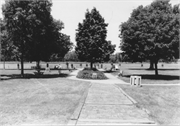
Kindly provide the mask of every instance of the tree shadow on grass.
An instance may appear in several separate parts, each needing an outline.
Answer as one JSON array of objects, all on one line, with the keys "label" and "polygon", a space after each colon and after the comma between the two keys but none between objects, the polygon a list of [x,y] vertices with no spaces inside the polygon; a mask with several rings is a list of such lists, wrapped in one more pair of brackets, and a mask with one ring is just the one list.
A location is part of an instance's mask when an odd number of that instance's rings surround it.
[{"label": "tree shadow on grass", "polygon": [[48,74],[40,75],[28,74],[24,74],[24,77],[23,77],[19,74],[4,75],[6,74],[3,75],[2,74],[0,80],[4,80],[17,79],[25,79],[40,78],[64,78],[68,76],[69,74],[62,73],[60,74]]},{"label": "tree shadow on grass", "polygon": [[[144,70],[151,71],[155,71],[155,69],[151,69],[143,68],[130,68],[127,70]],[[176,71],[180,70],[180,69],[176,68],[178,69],[159,69],[157,70],[164,71]]]},{"label": "tree shadow on grass", "polygon": [[[146,79],[155,80],[179,80],[180,78],[180,76],[172,75],[157,75],[143,74],[133,74],[133,76],[141,76],[142,79]],[[128,77],[128,78],[132,75],[125,75],[122,77]]]},{"label": "tree shadow on grass", "polygon": [[114,71],[113,69],[113,71],[105,70],[101,72],[108,73],[117,73],[119,70]]}]

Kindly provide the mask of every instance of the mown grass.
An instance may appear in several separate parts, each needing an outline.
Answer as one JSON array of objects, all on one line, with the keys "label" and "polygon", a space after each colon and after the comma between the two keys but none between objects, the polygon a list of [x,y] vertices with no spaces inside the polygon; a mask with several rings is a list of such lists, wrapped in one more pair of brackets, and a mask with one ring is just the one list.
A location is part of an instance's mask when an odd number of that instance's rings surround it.
[{"label": "mown grass", "polygon": [[164,125],[180,125],[180,86],[151,86],[135,87],[127,85],[117,85],[119,86],[129,95],[139,103],[136,104],[138,107],[145,108],[150,111],[149,116],[159,124]]},{"label": "mown grass", "polygon": [[[153,70],[148,70],[149,66],[148,64],[145,64],[142,68],[140,64],[129,64],[129,66],[127,65],[121,65],[120,70],[124,71],[123,72],[123,76],[119,76],[119,78],[128,83],[130,83],[130,76],[134,75],[137,76],[141,76],[142,78],[142,84],[180,84],[180,64],[164,64],[163,68],[160,64],[159,67],[158,71],[159,75],[157,76],[155,75],[155,71]],[[114,71],[116,72],[112,72],[113,75],[118,75],[119,71]]]},{"label": "mown grass", "polygon": [[0,70],[0,77],[1,75],[0,80],[18,79],[24,79],[39,78],[64,78],[68,76],[72,71],[66,70],[61,70],[61,74],[59,74],[58,70],[51,70],[50,72],[46,72],[42,70],[41,72],[44,72],[44,74],[40,76],[34,74],[35,70],[24,70],[24,77],[21,76],[21,70],[14,70],[7,69],[3,70]]},{"label": "mown grass", "polygon": [[[148,70],[149,66],[149,63],[143,63],[143,66],[141,66],[141,63],[117,63],[119,64],[114,64],[119,66],[120,70],[124,70],[123,71],[124,76],[119,78],[121,79],[128,83],[130,82],[130,76],[133,75],[137,75],[142,76],[142,84],[179,84],[180,82],[180,65],[179,63],[158,63],[158,67],[159,77],[155,76],[155,71],[153,70]],[[20,70],[17,70],[17,62],[10,62],[6,63],[6,68],[8,68],[8,70],[0,70],[2,76],[4,73],[8,73],[9,74],[14,73],[14,71],[18,71],[18,74],[20,74]],[[85,68],[87,63],[89,66],[89,63],[77,62],[69,62],[69,67],[70,67],[72,63],[74,67],[79,68]],[[49,62],[49,64],[50,68],[54,68],[55,65],[60,64],[61,64],[63,68],[67,68],[66,63],[67,62]],[[56,77],[58,75],[58,71],[56,70],[52,70],[49,77],[54,78],[52,77]],[[32,66],[36,65],[34,61],[33,63],[25,63],[25,68],[28,69]],[[103,69],[107,68],[108,70],[111,66],[111,64],[110,63],[103,63]],[[46,63],[45,62],[41,62],[42,67],[44,68],[46,67]],[[32,73],[33,70],[25,70],[25,73],[30,74],[28,73]],[[70,71],[62,71],[65,72],[64,77],[68,74],[69,74]],[[113,75],[118,75],[119,71],[115,71],[117,72],[112,72]],[[0,68],[3,68],[3,64],[1,61],[0,66]]]},{"label": "mown grass", "polygon": [[32,125],[65,125],[68,121],[76,108],[78,106],[79,102],[83,95],[87,90],[89,86],[88,82],[73,81],[61,78],[41,79],[36,79],[21,79],[5,80],[1,81],[0,86],[0,116],[1,114],[0,124],[1,126],[14,125],[23,125],[27,124]]}]

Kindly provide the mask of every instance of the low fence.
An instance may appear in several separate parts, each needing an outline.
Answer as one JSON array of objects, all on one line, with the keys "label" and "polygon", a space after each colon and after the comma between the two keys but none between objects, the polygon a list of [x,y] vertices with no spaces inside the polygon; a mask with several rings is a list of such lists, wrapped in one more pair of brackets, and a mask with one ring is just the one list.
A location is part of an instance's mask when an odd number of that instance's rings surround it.
[{"label": "low fence", "polygon": [[[130,68],[139,68],[143,69],[145,68],[149,68],[150,63],[143,63],[143,67],[141,64],[142,63],[128,63],[123,62],[119,63],[114,63],[114,65],[118,66],[123,69]],[[19,70],[21,67],[20,62],[5,62],[5,64],[4,66],[4,62],[0,62],[0,69],[3,69],[4,67],[5,66],[5,69],[18,69],[18,63],[19,65]],[[46,68],[46,64],[48,63],[50,68],[54,68],[55,65],[59,65],[59,63],[62,67],[63,68],[67,68],[67,64],[66,64],[67,62],[40,62],[41,68]],[[158,63],[158,68],[171,68],[177,69],[178,67],[180,70],[180,64],[178,63],[170,63],[172,64],[166,63],[164,63],[160,62],[162,63]],[[78,68],[83,68],[87,66],[87,65],[90,66],[90,63],[86,62],[68,62],[68,64],[69,68],[71,68],[73,64],[73,67]],[[30,69],[34,66],[36,66],[36,62],[24,62],[24,69]],[[111,68],[111,63],[99,63],[99,67],[104,69],[107,68],[107,69]],[[98,63],[94,64],[94,65],[98,66]],[[163,63],[163,67],[162,66]],[[102,68],[101,66],[102,64]]]}]

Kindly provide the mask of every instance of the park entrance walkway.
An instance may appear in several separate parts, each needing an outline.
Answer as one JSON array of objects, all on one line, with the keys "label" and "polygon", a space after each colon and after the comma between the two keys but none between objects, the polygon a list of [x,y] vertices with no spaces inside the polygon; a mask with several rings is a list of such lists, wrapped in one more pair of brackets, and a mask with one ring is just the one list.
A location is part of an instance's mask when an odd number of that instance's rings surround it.
[{"label": "park entrance walkway", "polygon": [[[91,80],[91,85],[89,88],[88,92],[85,93],[82,100],[80,101],[79,105],[72,116],[70,121],[69,121],[68,125],[78,126],[89,125],[155,125],[155,123],[149,119],[149,117],[145,110],[136,107],[136,101],[129,96],[120,88],[114,84],[108,82],[104,83],[99,83],[103,80],[99,80],[99,82],[93,82]],[[71,74],[72,76],[76,74],[77,76],[77,71]],[[75,79],[71,77],[70,79]]]}]

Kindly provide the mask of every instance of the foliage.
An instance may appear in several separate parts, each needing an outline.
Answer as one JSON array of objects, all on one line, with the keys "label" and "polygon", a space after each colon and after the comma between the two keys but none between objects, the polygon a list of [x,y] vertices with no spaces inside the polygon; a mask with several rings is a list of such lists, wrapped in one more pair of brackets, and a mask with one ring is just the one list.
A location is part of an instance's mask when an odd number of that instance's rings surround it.
[{"label": "foliage", "polygon": [[123,54],[119,52],[115,54],[116,63],[117,62],[122,62],[123,58],[122,55]]},{"label": "foliage", "polygon": [[[44,17],[42,16],[46,17],[48,22],[49,20],[48,15],[49,17],[48,11],[49,9],[48,7],[47,9],[45,5],[43,9],[43,6],[41,5],[46,4],[45,1],[39,2],[41,1],[28,1],[12,0],[8,0],[10,1],[5,1],[5,3],[2,8],[4,17],[5,18],[6,26],[9,36],[13,42],[13,45],[15,45],[20,53],[21,63],[21,72],[22,76],[24,76],[23,65],[24,58],[26,51],[30,51],[28,49],[30,48],[27,48],[32,46],[27,46],[26,47],[27,43],[30,45],[30,44],[32,40],[35,41],[32,39],[32,35],[34,38],[35,34],[41,34],[42,32],[37,30],[45,30],[41,27],[37,27],[41,24],[41,20],[38,20],[39,17]],[[43,14],[44,12],[45,10],[46,13],[47,11],[46,16]],[[36,33],[34,32],[35,30],[35,26],[37,29]],[[41,11],[43,12],[43,13],[42,13],[40,13]]]},{"label": "foliage", "polygon": [[56,50],[55,53],[52,54],[50,58],[50,61],[62,61],[64,60],[64,56],[66,55],[68,51],[72,49],[73,43],[70,42],[70,36],[67,35],[62,33],[59,33],[59,39],[57,40],[56,47],[53,48]]},{"label": "foliage", "polygon": [[114,55],[110,55],[110,59],[109,62],[114,63],[116,62],[116,56]]},{"label": "foliage", "polygon": [[75,49],[77,54],[78,54],[78,58],[82,61],[86,61],[91,62],[91,66],[92,68],[92,64],[96,62],[101,62],[108,59],[109,55],[113,53],[115,49],[115,45],[112,45],[111,42],[106,40],[106,36],[107,32],[106,27],[109,25],[107,24],[106,24],[104,19],[96,9],[97,8],[93,8],[90,13],[88,9],[85,15],[85,18],[82,23],[79,23],[77,31],[76,36],[77,45]]},{"label": "foliage", "polygon": [[72,43],[70,42],[70,38],[66,35],[59,32],[61,31],[64,26],[62,22],[60,21],[55,20],[51,15],[51,10],[52,2],[49,0],[38,0],[30,1],[12,0],[8,0],[10,1],[5,1],[5,3],[3,6],[3,12],[6,24],[8,34],[11,39],[13,43],[13,45],[17,47],[17,51],[20,53],[21,65],[22,70],[21,73],[23,76],[23,62],[25,58],[29,61],[37,61],[38,66],[40,61],[48,61],[53,54],[57,54],[61,56],[62,58],[68,52],[71,47]]},{"label": "foliage", "polygon": [[92,71],[90,70],[94,71],[98,71],[98,69],[96,68],[85,67],[83,70],[89,70]]},{"label": "foliage", "polygon": [[110,55],[110,59],[109,62],[115,63],[122,62],[123,61],[123,57],[122,53],[115,53],[117,54]]},{"label": "foliage", "polygon": [[75,51],[70,51],[72,52],[68,52],[64,57],[64,60],[67,61],[78,61],[78,56]]},{"label": "foliage", "polygon": [[[77,78],[88,79],[107,79],[107,78],[104,74],[103,72],[97,70],[97,71],[92,70],[88,69],[90,70],[85,69],[83,70],[78,72]],[[97,78],[92,78],[92,74],[95,73],[97,74]]]},{"label": "foliage", "polygon": [[65,54],[67,54],[72,48],[73,44],[70,40],[70,36],[66,35],[67,34],[60,33],[60,37],[58,43],[57,53],[60,57],[64,58]]},{"label": "foliage", "polygon": [[155,64],[155,70],[156,76],[158,73],[157,68],[157,64],[160,59],[167,59],[169,60],[175,58],[179,58],[179,30],[178,32],[179,26],[179,18],[180,20],[179,10],[177,6],[173,8],[169,2],[170,1],[163,1],[159,0],[161,1],[155,1],[151,3],[151,5],[145,7],[141,6],[140,6],[132,12],[131,16],[128,20],[128,21],[121,24],[120,29],[121,32],[120,37],[122,40],[120,46],[121,48],[128,57],[134,62],[139,61],[149,60]]},{"label": "foliage", "polygon": [[0,32],[0,39],[1,37],[0,41],[0,45],[1,45],[0,51],[1,55],[0,60],[5,61],[14,61],[19,59],[19,55],[17,51],[17,49],[13,44],[10,37],[9,36],[5,26],[5,22],[0,18],[0,29],[1,27]]}]

